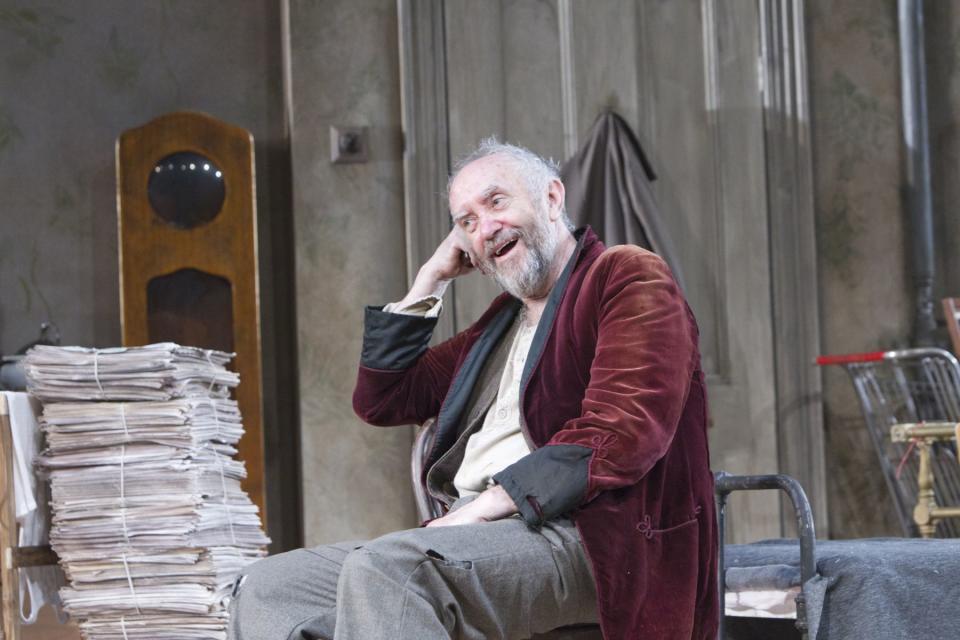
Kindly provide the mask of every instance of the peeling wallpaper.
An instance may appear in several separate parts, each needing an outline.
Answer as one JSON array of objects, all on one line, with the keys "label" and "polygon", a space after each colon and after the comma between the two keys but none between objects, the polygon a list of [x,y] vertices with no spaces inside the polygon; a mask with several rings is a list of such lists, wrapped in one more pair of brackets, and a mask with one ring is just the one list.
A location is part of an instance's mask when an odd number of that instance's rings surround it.
[{"label": "peeling wallpaper", "polygon": [[[824,353],[848,353],[902,346],[909,335],[909,300],[902,209],[898,187],[901,174],[899,87],[895,3],[879,0],[845,4],[818,0],[808,4],[808,45],[814,144],[814,168],[820,288],[821,332]],[[846,537],[900,533],[892,505],[875,498],[888,495],[849,380],[841,369],[823,370],[830,536]]]},{"label": "peeling wallpaper", "polygon": [[62,42],[61,30],[73,23],[72,19],[49,7],[37,8],[31,5],[0,8],[0,30],[20,40],[24,46],[9,52],[5,59],[11,66],[26,68],[38,59],[53,58],[57,49]]}]

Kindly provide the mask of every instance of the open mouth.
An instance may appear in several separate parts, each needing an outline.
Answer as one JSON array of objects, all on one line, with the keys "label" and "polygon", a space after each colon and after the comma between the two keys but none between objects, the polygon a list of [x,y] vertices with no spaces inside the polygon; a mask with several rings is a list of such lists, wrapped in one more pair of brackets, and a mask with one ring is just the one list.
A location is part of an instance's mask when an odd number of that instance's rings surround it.
[{"label": "open mouth", "polygon": [[494,258],[499,259],[505,256],[512,251],[518,242],[518,238],[515,238],[502,245],[496,250],[494,252]]}]

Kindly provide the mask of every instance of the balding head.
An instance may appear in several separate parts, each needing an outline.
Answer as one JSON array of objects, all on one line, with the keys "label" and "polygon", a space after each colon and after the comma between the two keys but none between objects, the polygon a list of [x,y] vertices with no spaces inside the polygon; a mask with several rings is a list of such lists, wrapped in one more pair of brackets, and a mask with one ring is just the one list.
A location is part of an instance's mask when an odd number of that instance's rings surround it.
[{"label": "balding head", "polygon": [[[522,146],[499,142],[494,136],[482,140],[478,146],[455,162],[447,186],[448,197],[455,179],[466,166],[478,160],[494,156],[500,156],[514,167],[516,172],[523,180],[530,198],[539,204],[544,203],[550,185],[553,180],[560,180],[559,165],[551,159],[544,158]],[[572,232],[574,227],[563,207],[561,221]]]},{"label": "balding head", "polygon": [[564,208],[564,188],[553,166],[526,149],[489,140],[458,163],[449,185],[449,207],[461,244],[465,248],[473,265],[494,278],[507,291],[526,302],[539,300],[546,296],[556,280],[575,244]]}]

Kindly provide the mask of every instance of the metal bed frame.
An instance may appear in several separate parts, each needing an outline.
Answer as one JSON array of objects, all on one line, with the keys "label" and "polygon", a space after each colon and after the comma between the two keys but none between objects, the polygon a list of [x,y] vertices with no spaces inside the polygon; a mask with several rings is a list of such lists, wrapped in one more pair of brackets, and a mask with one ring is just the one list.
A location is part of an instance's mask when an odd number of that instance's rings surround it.
[{"label": "metal bed frame", "polygon": [[[799,537],[801,580],[801,590],[795,598],[797,616],[795,625],[804,640],[808,639],[808,624],[803,586],[816,575],[815,525],[809,501],[801,485],[796,479],[783,474],[742,476],[719,472],[715,474],[715,489],[719,535],[718,581],[719,585],[721,607],[725,607],[726,586],[724,577],[726,573],[725,558],[725,510],[726,502],[730,494],[735,491],[780,490],[787,494],[794,508]],[[725,616],[721,615],[718,637],[723,640],[725,631]]]}]

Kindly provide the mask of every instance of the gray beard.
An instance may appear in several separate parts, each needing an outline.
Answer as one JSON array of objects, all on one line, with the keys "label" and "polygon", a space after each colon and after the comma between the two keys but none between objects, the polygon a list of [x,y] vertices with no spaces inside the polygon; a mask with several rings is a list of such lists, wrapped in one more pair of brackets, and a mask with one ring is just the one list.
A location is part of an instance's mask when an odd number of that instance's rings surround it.
[{"label": "gray beard", "polygon": [[520,237],[523,241],[527,251],[524,261],[508,272],[493,267],[492,274],[499,286],[512,296],[523,299],[536,297],[543,294],[550,275],[552,260],[555,255],[558,242],[556,235],[539,222],[528,231],[521,232]]}]

